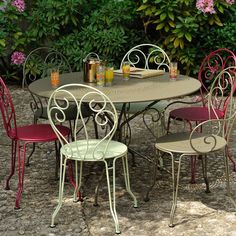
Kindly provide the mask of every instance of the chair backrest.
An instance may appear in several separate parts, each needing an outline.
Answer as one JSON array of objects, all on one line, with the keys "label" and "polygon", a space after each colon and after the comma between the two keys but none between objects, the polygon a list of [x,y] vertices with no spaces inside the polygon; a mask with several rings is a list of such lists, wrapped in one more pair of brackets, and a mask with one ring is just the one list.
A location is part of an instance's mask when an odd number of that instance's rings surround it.
[{"label": "chair backrest", "polygon": [[52,48],[46,47],[40,47],[31,51],[26,58],[26,59],[23,65],[23,73],[22,88],[27,87],[29,83],[30,83],[38,79],[40,79],[46,77],[49,73],[50,69],[56,68],[58,69],[60,73],[72,72],[71,66],[66,58],[63,54]]},{"label": "chair backrest", "polygon": [[[76,156],[80,155],[81,159],[85,159],[87,155],[92,155],[95,160],[102,159],[107,151],[108,145],[114,134],[116,130],[118,121],[117,111],[109,97],[97,89],[83,84],[70,84],[59,87],[55,90],[49,98],[47,110],[50,123],[60,141],[61,145],[68,144],[68,151],[67,149],[68,156],[73,156],[76,152]],[[56,123],[60,123],[65,121],[65,111],[68,109],[71,102],[73,102],[77,107],[77,112],[75,121],[72,132],[72,136],[73,143],[68,141],[59,131],[56,126]],[[99,142],[94,142],[94,138],[91,133],[95,132],[89,132],[89,128],[86,123],[87,118],[84,118],[82,110],[84,104],[87,104],[94,114],[94,119],[100,132],[105,130],[103,138],[99,139]],[[83,140],[86,148],[82,150],[77,141]],[[78,136],[78,131],[80,131]],[[99,132],[100,136],[102,134]]]},{"label": "chair backrest", "polygon": [[169,68],[170,60],[168,56],[164,50],[158,46],[153,44],[141,44],[132,48],[126,53],[121,62],[120,67],[121,69],[122,67],[122,63],[125,61],[129,61],[131,66],[134,67],[142,68],[147,69],[161,69],[169,72]]},{"label": "chair backrest", "polygon": [[[200,66],[198,76],[198,80],[202,83],[201,90],[200,90],[202,98],[203,106],[205,106],[207,102],[207,99],[205,99],[206,94],[208,94],[210,90],[212,82],[218,74],[226,68],[230,66],[236,66],[236,55],[230,50],[225,48],[221,48],[216,50],[212,52],[204,58]],[[217,108],[223,111],[225,110],[227,106],[227,102],[220,105],[222,106]],[[224,76],[221,77],[222,81],[222,86],[224,83]],[[227,101],[227,99],[224,100]]]},{"label": "chair backrest", "polygon": [[[200,153],[204,153],[208,152],[213,151],[216,146],[217,139],[213,136],[216,135],[223,137],[228,143],[236,117],[236,104],[233,97],[235,89],[236,70],[236,66],[228,67],[223,70],[216,76],[212,82],[209,93],[207,99],[208,100],[207,105],[209,113],[209,117],[215,117],[215,119],[210,119],[207,121],[203,122],[195,127],[191,133],[190,137],[190,141],[194,149]],[[227,90],[227,108],[225,111],[225,115],[223,120],[218,115],[216,109],[216,103],[221,103],[222,98],[224,98]],[[204,142],[205,149],[198,150],[199,143],[194,143],[193,137],[197,131],[201,130],[207,135],[202,138],[202,142]]]},{"label": "chair backrest", "polygon": [[7,134],[9,138],[13,139],[17,137],[16,120],[14,108],[12,101],[11,95],[2,78],[0,76],[0,107],[3,120],[3,124]]}]

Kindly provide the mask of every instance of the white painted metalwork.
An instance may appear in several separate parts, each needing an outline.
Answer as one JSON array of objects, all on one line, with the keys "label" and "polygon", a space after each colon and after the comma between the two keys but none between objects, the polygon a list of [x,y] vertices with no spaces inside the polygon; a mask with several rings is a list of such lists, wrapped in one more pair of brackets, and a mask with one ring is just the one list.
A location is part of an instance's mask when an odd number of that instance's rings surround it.
[{"label": "white painted metalwork", "polygon": [[147,69],[158,69],[162,70],[169,71],[169,68],[170,60],[168,56],[164,50],[158,46],[153,44],[139,44],[141,45],[137,45],[129,50],[125,55],[122,60],[120,66],[120,70],[122,67],[122,63],[125,61],[129,61],[131,66],[136,67]]},{"label": "white painted metalwork", "polygon": [[[117,128],[118,118],[116,110],[110,98],[102,92],[95,88],[82,84],[68,84],[57,88],[52,94],[49,99],[47,111],[50,123],[58,138],[61,144],[60,180],[59,189],[59,203],[52,216],[51,227],[55,226],[54,221],[62,205],[63,192],[67,159],[75,161],[76,188],[74,192],[74,201],[76,201],[77,195],[81,185],[82,175],[82,165],[86,162],[104,162],[108,188],[109,202],[111,214],[115,223],[115,232],[120,234],[119,224],[116,209],[115,187],[116,163],[117,159],[122,159],[126,188],[134,202],[134,207],[137,207],[137,200],[130,188],[129,174],[127,154],[127,147],[125,144],[112,140]],[[66,118],[65,113],[70,106],[71,101],[76,104],[77,110],[74,128],[72,131],[72,140],[66,140],[57,128],[56,124],[64,122]],[[95,119],[98,129],[106,131],[103,137],[99,139],[92,137],[86,125],[81,109],[84,104],[87,104],[89,108],[94,114]],[[111,191],[109,176],[109,171],[112,171],[113,187]],[[73,94],[80,90],[81,95],[80,99]],[[80,164],[79,179],[78,176],[78,161]],[[78,133],[82,128],[83,132]]]},{"label": "white painted metalwork", "polygon": [[[140,44],[130,49],[125,55],[122,60],[120,66],[120,70],[122,67],[122,63],[125,61],[129,61],[131,66],[146,69],[152,69],[163,70],[169,72],[169,68],[170,60],[168,56],[164,50],[158,46],[153,44]],[[144,123],[147,128],[154,137],[157,138],[164,135],[164,118],[163,114],[168,103],[167,101],[161,101],[155,100],[152,106],[150,106],[151,102],[129,103],[126,107],[124,118],[129,119],[130,114],[134,115],[133,116],[142,114]],[[125,132],[125,139],[128,145],[131,141],[132,133],[129,125],[127,125]],[[116,105],[117,109],[121,110],[122,106],[121,104]],[[148,121],[151,119],[151,122]]]},{"label": "white painted metalwork", "polygon": [[[229,153],[227,151],[228,142],[236,117],[236,105],[233,98],[234,87],[236,86],[235,78],[236,76],[236,67],[228,67],[219,73],[214,80],[207,98],[208,104],[209,117],[213,117],[212,114],[214,114],[215,119],[210,119],[201,123],[194,128],[191,133],[182,133],[170,134],[157,139],[155,146],[159,154],[161,153],[165,153],[170,155],[172,159],[172,168],[173,190],[173,201],[170,216],[170,226],[174,227],[174,215],[176,210],[177,204],[178,188],[179,184],[181,163],[183,157],[198,156],[202,156],[203,175],[206,185],[206,192],[209,192],[209,184],[207,176],[207,155],[211,153],[215,153],[219,151],[222,151],[225,163],[225,172],[227,183],[226,187],[227,189],[227,193],[236,208],[235,200],[231,196],[229,180],[228,157]],[[222,105],[222,102],[226,93],[229,94],[227,102],[228,102],[226,114],[224,119],[220,119],[217,115],[215,104]],[[175,164],[178,164],[177,173],[177,176],[175,172]]]}]

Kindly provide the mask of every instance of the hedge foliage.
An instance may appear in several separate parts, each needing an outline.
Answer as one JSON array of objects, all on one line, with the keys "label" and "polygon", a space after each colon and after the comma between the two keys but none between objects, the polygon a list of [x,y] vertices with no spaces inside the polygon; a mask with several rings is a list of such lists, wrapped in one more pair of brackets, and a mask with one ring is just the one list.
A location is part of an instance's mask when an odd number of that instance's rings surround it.
[{"label": "hedge foliage", "polygon": [[49,0],[19,1],[25,3],[25,11],[19,11],[10,0],[0,1],[0,74],[7,79],[13,79],[20,78],[22,67],[11,63],[11,56],[14,51],[19,51],[28,54],[31,50],[40,46],[47,46],[56,48],[66,56],[74,70],[81,70],[83,58],[90,52],[97,52],[102,58],[114,63],[117,68],[122,57],[129,48],[138,44],[145,43],[157,44],[165,49],[172,60],[177,60],[180,65],[181,73],[195,75],[201,60],[209,51],[222,47],[227,47],[235,52],[236,36],[236,4],[230,5],[223,0],[214,0],[215,14],[203,13],[196,8],[196,1],[190,0],[76,0]]}]

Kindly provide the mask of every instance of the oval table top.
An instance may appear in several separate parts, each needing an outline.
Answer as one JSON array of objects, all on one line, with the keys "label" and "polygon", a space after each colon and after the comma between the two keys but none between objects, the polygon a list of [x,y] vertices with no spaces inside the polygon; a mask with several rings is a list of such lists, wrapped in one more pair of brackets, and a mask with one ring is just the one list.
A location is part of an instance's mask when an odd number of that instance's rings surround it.
[{"label": "oval table top", "polygon": [[[201,83],[196,79],[189,77],[190,76],[179,75],[176,81],[170,81],[168,72],[155,77],[147,78],[143,79],[131,78],[127,81],[122,80],[122,76],[115,76],[112,86],[108,87],[99,87],[92,83],[87,83],[83,82],[83,72],[73,72],[73,73],[60,74],[60,82],[59,86],[67,84],[76,83],[80,83],[89,85],[94,86],[98,89],[103,92],[115,103],[121,103],[144,102],[162,100],[167,99],[174,98],[186,95],[196,92],[201,87]],[[34,94],[41,97],[49,98],[51,94],[55,89],[51,85],[49,77],[37,80],[31,83],[28,88]],[[74,96],[79,99],[82,91],[78,90],[73,91]]]}]

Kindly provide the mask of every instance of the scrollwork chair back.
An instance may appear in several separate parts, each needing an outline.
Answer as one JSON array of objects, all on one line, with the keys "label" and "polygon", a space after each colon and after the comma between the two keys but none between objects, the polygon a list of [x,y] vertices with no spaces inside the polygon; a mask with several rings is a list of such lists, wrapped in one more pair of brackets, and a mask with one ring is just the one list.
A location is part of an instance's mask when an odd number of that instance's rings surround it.
[{"label": "scrollwork chair back", "polygon": [[12,139],[16,139],[17,138],[16,117],[14,107],[12,101],[11,94],[10,96],[9,91],[3,81],[1,77],[0,78],[0,107],[2,115],[3,120],[3,124],[6,131],[8,137]]},{"label": "scrollwork chair back", "polygon": [[58,69],[60,73],[72,72],[71,66],[70,65],[66,57],[60,52],[55,49],[48,47],[40,47],[31,51],[26,58],[26,59],[23,65],[23,73],[22,88],[28,87],[29,83],[30,83],[38,79],[44,78],[45,77],[49,75],[49,70],[54,68]]},{"label": "scrollwork chair back", "polygon": [[[210,90],[208,94],[207,103],[209,113],[209,117],[215,117],[215,119],[210,119],[201,123],[195,127],[191,133],[190,138],[190,142],[192,147],[196,152],[201,153],[207,153],[213,151],[215,147],[220,146],[216,143],[217,141],[216,136],[220,136],[225,139],[225,142],[228,143],[235,120],[236,116],[236,105],[233,97],[236,85],[236,66],[226,68],[219,73],[212,82]],[[199,143],[194,143],[194,135],[201,130],[206,135],[202,137],[201,141],[204,143],[205,149],[199,149]],[[224,118],[218,116],[217,109],[219,109],[219,106],[225,107],[225,114]],[[227,106],[224,104],[227,103]]]},{"label": "scrollwork chair back", "polygon": [[162,70],[169,71],[169,68],[170,60],[168,56],[164,50],[158,46],[153,44],[141,44],[132,48],[126,53],[121,62],[120,67],[121,69],[122,67],[122,63],[125,61],[129,61],[132,67],[136,67],[146,69],[158,69]]},{"label": "scrollwork chair back", "polygon": [[[91,151],[94,159],[95,160],[103,159],[107,150],[110,141],[114,135],[117,127],[118,118],[116,110],[111,100],[104,94],[95,88],[86,85],[80,84],[69,84],[60,87],[54,91],[49,100],[48,107],[49,120],[61,143],[62,147],[66,144],[67,148],[66,152],[69,157],[74,157],[79,155],[81,157],[79,159],[85,160],[87,155],[91,155]],[[72,143],[63,137],[56,127],[56,123],[63,123],[65,120],[65,113],[69,106],[70,102],[74,102],[77,107],[77,112],[74,126],[72,132],[73,140],[74,142]],[[95,145],[93,147],[93,138],[90,134],[89,130],[86,124],[87,123],[83,116],[81,107],[86,103],[94,114],[94,121],[96,122],[98,129],[100,128],[104,130],[104,128],[108,127],[107,131],[104,136],[98,143],[94,142]],[[76,140],[84,140],[87,144],[85,149],[81,150],[81,148]],[[79,100],[75,95],[77,89],[79,89],[81,96]],[[78,133],[82,128],[83,132],[80,132],[78,137]],[[74,93],[70,91],[73,89]]]},{"label": "scrollwork chair back", "polygon": [[[71,66],[66,58],[63,54],[59,52],[55,49],[47,47],[40,47],[31,51],[26,58],[23,67],[23,73],[22,88],[27,88],[30,83],[38,79],[42,79],[50,75],[50,70],[56,67],[59,71],[59,73],[68,73],[72,72]],[[34,114],[34,123],[37,123],[38,118],[47,119],[46,109],[45,108],[47,105],[47,100],[39,97],[29,91],[33,100],[30,103],[30,107]]]},{"label": "scrollwork chair back", "polygon": [[[201,82],[202,86],[200,91],[201,93],[202,100],[203,106],[205,106],[207,101],[206,97],[205,97],[209,92],[211,85],[212,82],[219,73],[228,67],[232,66],[236,66],[236,57],[234,53],[230,50],[226,48],[222,48],[211,52],[211,53],[204,58],[200,66],[198,76],[198,80]],[[224,76],[222,76],[222,87],[224,84]],[[220,108],[224,109],[222,110],[226,109],[227,103],[223,105],[225,106]]]}]

